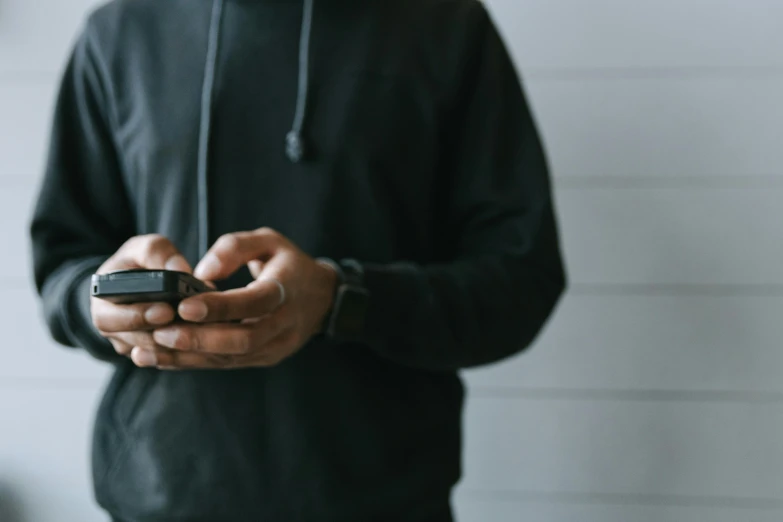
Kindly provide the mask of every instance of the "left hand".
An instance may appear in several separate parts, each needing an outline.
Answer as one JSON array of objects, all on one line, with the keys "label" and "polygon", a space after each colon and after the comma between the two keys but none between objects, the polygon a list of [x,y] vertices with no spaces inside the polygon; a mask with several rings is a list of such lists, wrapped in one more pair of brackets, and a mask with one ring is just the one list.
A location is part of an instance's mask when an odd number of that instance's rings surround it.
[{"label": "left hand", "polygon": [[194,276],[206,281],[215,281],[227,278],[243,266],[248,266],[255,280],[245,288],[204,294],[184,300],[178,307],[180,317],[191,324],[175,324],[156,330],[153,335],[155,342],[166,349],[156,349],[153,365],[165,369],[220,369],[275,366],[298,351],[320,330],[331,308],[337,283],[337,275],[333,269],[317,262],[276,231],[264,228],[255,231],[229,234],[220,238],[195,269]]}]

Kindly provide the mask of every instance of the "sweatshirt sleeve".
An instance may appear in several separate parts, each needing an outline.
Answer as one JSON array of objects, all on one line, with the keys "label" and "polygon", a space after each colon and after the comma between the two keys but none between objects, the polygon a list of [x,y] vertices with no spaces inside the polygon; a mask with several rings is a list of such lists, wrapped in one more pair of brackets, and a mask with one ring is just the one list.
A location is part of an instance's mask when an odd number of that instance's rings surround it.
[{"label": "sweatshirt sleeve", "polygon": [[441,150],[444,186],[438,188],[443,199],[436,204],[440,235],[450,250],[442,255],[445,262],[426,266],[404,263],[387,265],[365,264],[365,283],[371,295],[363,340],[380,355],[395,362],[427,370],[455,370],[494,362],[528,348],[547,320],[566,286],[546,159],[518,77],[508,53],[485,9],[481,6],[478,27],[470,41],[471,56],[465,59],[459,97],[444,127],[454,129]]},{"label": "sweatshirt sleeve", "polygon": [[82,347],[99,359],[112,361],[118,358],[111,345],[94,329],[90,316],[89,287],[91,274],[133,234],[134,222],[122,180],[120,164],[113,139],[109,83],[94,48],[89,25],[76,44],[63,75],[56,104],[46,167],[30,227],[35,283],[42,300],[45,319],[52,336],[58,342],[69,347]]}]

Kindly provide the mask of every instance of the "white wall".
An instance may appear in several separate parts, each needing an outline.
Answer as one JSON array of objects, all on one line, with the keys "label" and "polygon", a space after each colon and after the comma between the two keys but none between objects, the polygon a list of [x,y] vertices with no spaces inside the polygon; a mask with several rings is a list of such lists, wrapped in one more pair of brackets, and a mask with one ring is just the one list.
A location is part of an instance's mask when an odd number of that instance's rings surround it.
[{"label": "white wall", "polygon": [[[669,522],[779,522],[783,517],[783,240],[783,148],[779,143],[783,104],[783,2],[770,0],[492,0],[488,1],[519,64],[554,167],[560,217],[572,286],[558,313],[534,350],[507,363],[468,374],[471,395],[466,418],[466,477],[456,497],[461,522]],[[57,348],[43,334],[29,280],[29,268],[24,226],[39,175],[57,74],[82,15],[94,0],[0,0],[0,234],[9,244],[0,260],[0,331],[5,331],[0,379],[0,522],[98,521],[105,519],[92,504],[88,473],[89,429],[105,370],[81,354]]]}]

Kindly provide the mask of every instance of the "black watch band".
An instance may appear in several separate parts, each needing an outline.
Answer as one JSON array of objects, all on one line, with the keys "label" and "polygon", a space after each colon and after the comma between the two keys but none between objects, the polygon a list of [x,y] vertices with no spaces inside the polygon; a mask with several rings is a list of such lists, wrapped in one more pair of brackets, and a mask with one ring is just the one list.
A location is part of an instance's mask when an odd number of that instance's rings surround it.
[{"label": "black watch band", "polygon": [[363,266],[359,262],[349,259],[343,260],[337,263],[329,259],[319,259],[318,262],[331,267],[335,270],[338,276],[338,282],[335,294],[333,307],[326,319],[323,329],[323,335],[330,339],[345,341],[353,341],[358,340],[362,337],[367,310],[369,303],[369,292],[365,286]]},{"label": "black watch band", "polygon": [[364,279],[364,268],[360,263],[354,260],[348,259],[340,262],[338,265],[341,269],[343,279],[342,284],[358,288],[365,288]]}]

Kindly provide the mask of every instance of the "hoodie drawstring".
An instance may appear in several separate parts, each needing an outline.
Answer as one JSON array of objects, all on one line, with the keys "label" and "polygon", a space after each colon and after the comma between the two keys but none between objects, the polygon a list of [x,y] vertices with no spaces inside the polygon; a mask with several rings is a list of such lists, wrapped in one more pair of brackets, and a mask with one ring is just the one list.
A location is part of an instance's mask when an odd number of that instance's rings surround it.
[{"label": "hoodie drawstring", "polygon": [[[213,0],[202,92],[197,164],[199,241],[199,256],[205,255],[209,247],[209,220],[208,175],[209,147],[211,128],[212,104],[224,4],[225,0]],[[294,120],[292,128],[286,137],[286,154],[291,162],[296,163],[302,162],[308,152],[303,134],[306,117],[309,90],[309,57],[313,20],[314,0],[303,0],[303,11],[299,52],[298,88]]]},{"label": "hoodie drawstring", "polygon": [[295,116],[293,126],[286,138],[286,151],[290,160],[295,163],[302,162],[307,152],[302,131],[305,120],[309,90],[309,66],[310,40],[312,32],[312,24],[314,0],[304,0],[301,32],[300,33],[298,91]]},{"label": "hoodie drawstring", "polygon": [[214,86],[224,0],[214,0],[213,5],[210,24],[207,54],[202,90],[197,167],[198,188],[199,254],[202,258],[209,249],[209,237],[208,218],[209,212],[208,181],[209,141],[210,143],[212,101]]}]

